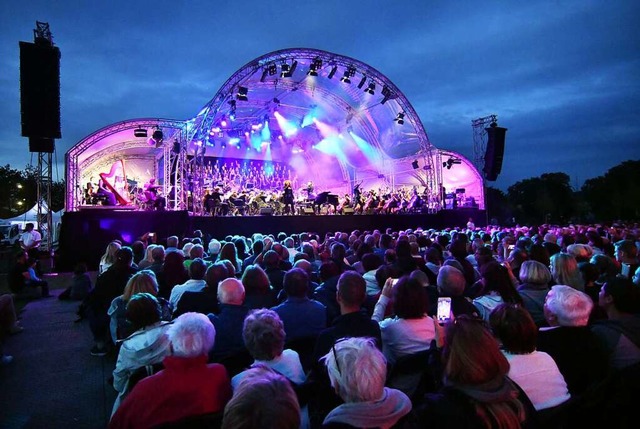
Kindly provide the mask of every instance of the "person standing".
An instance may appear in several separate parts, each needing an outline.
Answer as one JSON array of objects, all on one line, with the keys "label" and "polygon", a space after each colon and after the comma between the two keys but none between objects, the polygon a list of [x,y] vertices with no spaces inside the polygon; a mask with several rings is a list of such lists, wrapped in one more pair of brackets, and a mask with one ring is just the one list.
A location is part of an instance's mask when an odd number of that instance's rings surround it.
[{"label": "person standing", "polygon": [[25,226],[25,230],[21,236],[19,241],[21,248],[25,250],[28,254],[30,259],[38,260],[38,253],[38,249],[40,245],[42,240],[42,236],[38,231],[34,229],[34,223],[27,223]]}]

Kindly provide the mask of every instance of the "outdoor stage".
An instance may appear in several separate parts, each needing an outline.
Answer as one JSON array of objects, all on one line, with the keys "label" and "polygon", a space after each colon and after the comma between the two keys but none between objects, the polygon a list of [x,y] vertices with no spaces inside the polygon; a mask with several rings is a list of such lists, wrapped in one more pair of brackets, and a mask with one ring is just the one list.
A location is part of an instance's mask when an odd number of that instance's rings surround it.
[{"label": "outdoor stage", "polygon": [[432,214],[358,215],[255,216],[219,217],[190,216],[187,211],[123,211],[111,209],[82,210],[75,212],[68,212],[63,215],[60,236],[60,246],[57,256],[57,268],[62,271],[72,270],[76,262],[86,262],[90,270],[96,269],[100,258],[109,242],[117,238],[128,245],[149,231],[155,233],[159,244],[165,245],[167,236],[191,237],[194,230],[199,229],[212,238],[223,239],[228,235],[241,235],[248,236],[257,232],[266,234],[312,232],[324,236],[327,232],[382,229],[390,228],[397,230],[410,228],[437,229],[466,226],[468,219],[472,218],[477,226],[486,225],[486,215],[484,210],[462,208],[454,210],[445,210]]}]

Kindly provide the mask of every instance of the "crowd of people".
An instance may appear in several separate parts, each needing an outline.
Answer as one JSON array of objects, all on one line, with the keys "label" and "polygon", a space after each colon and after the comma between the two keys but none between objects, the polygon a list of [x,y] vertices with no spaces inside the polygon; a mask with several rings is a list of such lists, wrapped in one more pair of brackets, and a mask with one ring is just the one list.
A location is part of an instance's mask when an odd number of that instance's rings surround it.
[{"label": "crowd of people", "polygon": [[638,227],[601,226],[478,228],[472,225],[467,229],[335,232],[322,237],[312,233],[238,236],[217,240],[198,230],[186,239],[171,235],[161,244],[107,242],[96,283],[81,305],[94,337],[93,355],[118,354],[113,385],[118,392],[109,427],[155,427],[163,423],[197,424],[228,428],[272,428],[563,427],[632,425],[637,417],[633,401],[640,379],[640,280]]}]

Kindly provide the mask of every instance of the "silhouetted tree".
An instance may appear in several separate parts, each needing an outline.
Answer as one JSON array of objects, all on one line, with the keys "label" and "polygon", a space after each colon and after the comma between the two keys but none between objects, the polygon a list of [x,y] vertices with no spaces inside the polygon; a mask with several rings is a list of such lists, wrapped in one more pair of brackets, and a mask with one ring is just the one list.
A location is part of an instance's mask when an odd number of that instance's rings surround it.
[{"label": "silhouetted tree", "polygon": [[566,222],[574,213],[574,197],[569,176],[564,173],[559,172],[555,173],[546,173],[538,177],[531,178],[520,181],[509,187],[507,193],[509,202],[513,205],[516,219],[519,223]]},{"label": "silhouetted tree", "polygon": [[619,219],[634,220],[640,218],[640,160],[628,160],[608,170],[605,175],[587,180],[581,189],[585,201],[589,204],[591,211],[596,219],[605,221]]}]

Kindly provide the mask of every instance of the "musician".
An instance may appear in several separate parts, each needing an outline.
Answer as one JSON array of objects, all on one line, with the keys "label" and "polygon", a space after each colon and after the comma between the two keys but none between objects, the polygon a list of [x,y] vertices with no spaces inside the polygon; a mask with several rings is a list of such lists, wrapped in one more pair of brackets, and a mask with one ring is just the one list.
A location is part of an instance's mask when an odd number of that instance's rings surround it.
[{"label": "musician", "polygon": [[102,205],[111,206],[116,206],[116,198],[114,194],[107,188],[103,180],[104,179],[99,179],[98,184],[98,188],[96,192],[95,191],[96,198],[102,201]]},{"label": "musician", "polygon": [[159,210],[164,210],[166,203],[166,199],[158,194],[158,189],[161,187],[155,183],[156,179],[152,177],[150,178],[148,183],[144,185],[145,192],[145,196],[148,202],[152,203],[152,208]]},{"label": "musician", "polygon": [[360,187],[362,183],[362,181],[354,186],[353,191],[354,200],[356,203],[360,203],[361,201],[362,193]]},{"label": "musician", "polygon": [[284,182],[283,199],[285,211],[284,212],[285,214],[290,213],[291,215],[295,214],[294,201],[294,196],[291,181],[286,179]]},{"label": "musician", "polygon": [[89,182],[88,182],[84,191],[84,198],[85,204],[95,204],[94,198],[95,190],[93,183]]},{"label": "musician", "polygon": [[312,181],[310,180],[307,184],[305,191],[307,192],[307,196],[309,200],[310,198],[311,200],[314,189],[314,185]]}]

